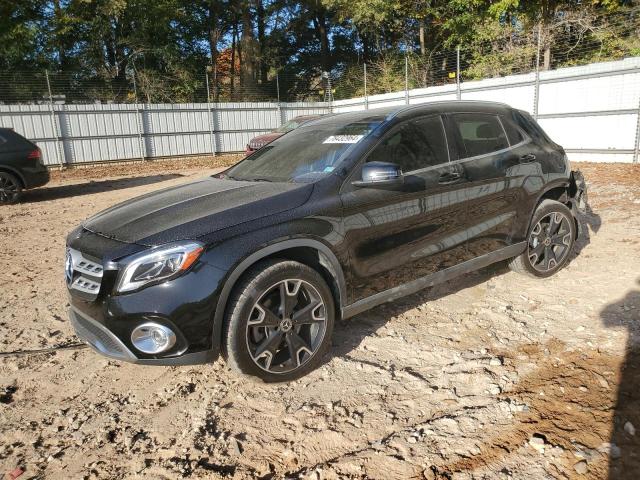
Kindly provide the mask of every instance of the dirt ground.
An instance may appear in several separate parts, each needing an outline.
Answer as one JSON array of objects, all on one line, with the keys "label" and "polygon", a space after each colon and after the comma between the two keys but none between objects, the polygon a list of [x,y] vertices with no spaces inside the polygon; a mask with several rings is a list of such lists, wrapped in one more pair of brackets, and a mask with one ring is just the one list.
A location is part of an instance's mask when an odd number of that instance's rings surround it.
[{"label": "dirt ground", "polygon": [[557,275],[544,281],[525,278],[497,265],[369,311],[336,326],[332,348],[322,368],[291,384],[263,385],[231,374],[221,361],[211,365],[187,367],[145,367],[111,361],[79,346],[66,316],[67,300],[63,279],[64,235],[87,217],[119,201],[162,187],[192,180],[233,158],[187,162],[161,162],[57,173],[48,187],[28,193],[23,204],[0,208],[0,412],[0,475],[24,478],[154,478],[289,478],[454,479],[640,478],[640,304],[640,165],[579,164],[588,181],[592,212],[583,219],[586,228],[571,264]]}]

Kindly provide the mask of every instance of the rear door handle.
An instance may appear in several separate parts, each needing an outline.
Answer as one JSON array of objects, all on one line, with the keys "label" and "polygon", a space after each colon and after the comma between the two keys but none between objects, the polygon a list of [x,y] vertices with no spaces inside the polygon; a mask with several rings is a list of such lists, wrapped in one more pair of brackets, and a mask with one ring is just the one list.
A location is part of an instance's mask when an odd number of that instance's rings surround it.
[{"label": "rear door handle", "polygon": [[532,154],[524,154],[526,155],[522,155],[519,160],[520,160],[521,163],[528,163],[533,161],[536,160],[536,155]]}]

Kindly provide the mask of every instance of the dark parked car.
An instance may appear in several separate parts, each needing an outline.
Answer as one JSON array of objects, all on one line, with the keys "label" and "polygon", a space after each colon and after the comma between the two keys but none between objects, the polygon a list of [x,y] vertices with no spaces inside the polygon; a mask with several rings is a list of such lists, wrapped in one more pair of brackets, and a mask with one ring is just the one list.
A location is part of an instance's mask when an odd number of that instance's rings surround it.
[{"label": "dark parked car", "polygon": [[219,175],[144,195],[100,213],[69,234],[65,276],[71,297],[71,319],[79,336],[104,355],[141,364],[176,365],[209,362],[220,352],[234,370],[270,381],[291,380],[317,367],[328,348],[335,321],[495,262],[508,260],[513,270],[536,277],[548,277],[566,265],[577,234],[576,212],[583,201],[585,185],[580,172],[572,172],[563,148],[550,140],[529,114],[501,104],[477,102],[447,102],[336,115],[311,122],[280,138]]},{"label": "dark parked car", "polygon": [[36,145],[11,129],[5,128],[0,128],[0,204],[9,204],[18,202],[21,198],[23,190],[41,186],[49,182],[49,172],[42,162],[41,151]]},{"label": "dark parked car", "polygon": [[305,116],[299,116],[290,120],[278,128],[269,133],[254,137],[249,142],[246,147],[245,153],[247,156],[288,132],[294,130],[307,122],[320,118],[323,115],[307,115]]}]

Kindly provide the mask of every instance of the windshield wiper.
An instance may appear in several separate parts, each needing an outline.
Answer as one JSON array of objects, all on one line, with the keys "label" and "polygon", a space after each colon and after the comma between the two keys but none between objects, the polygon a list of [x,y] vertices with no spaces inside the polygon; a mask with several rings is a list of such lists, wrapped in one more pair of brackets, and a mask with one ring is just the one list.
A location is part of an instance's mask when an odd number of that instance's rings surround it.
[{"label": "windshield wiper", "polygon": [[264,177],[255,177],[250,180],[250,181],[261,182],[271,182],[273,181],[269,179]]}]

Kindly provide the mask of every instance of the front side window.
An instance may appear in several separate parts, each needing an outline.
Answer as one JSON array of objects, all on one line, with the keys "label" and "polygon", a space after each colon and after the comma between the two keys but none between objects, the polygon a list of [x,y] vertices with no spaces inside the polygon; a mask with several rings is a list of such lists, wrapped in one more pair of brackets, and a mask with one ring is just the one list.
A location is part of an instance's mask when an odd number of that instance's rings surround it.
[{"label": "front side window", "polygon": [[367,162],[378,161],[394,163],[400,166],[402,171],[406,173],[442,164],[448,162],[448,154],[447,143],[442,122],[439,116],[429,116],[407,122],[394,131],[377,146],[367,159]]},{"label": "front side window", "polygon": [[509,142],[506,134],[497,116],[488,114],[468,113],[462,113],[452,115],[454,125],[457,130],[462,141],[463,153],[465,158],[473,157],[487,154],[509,148]]},{"label": "front side window", "polygon": [[270,143],[249,156],[226,172],[224,176],[231,179],[249,181],[294,182],[312,182],[332,173],[349,151],[366,137],[382,122],[382,118],[340,123],[325,123],[308,126],[304,125]]}]

